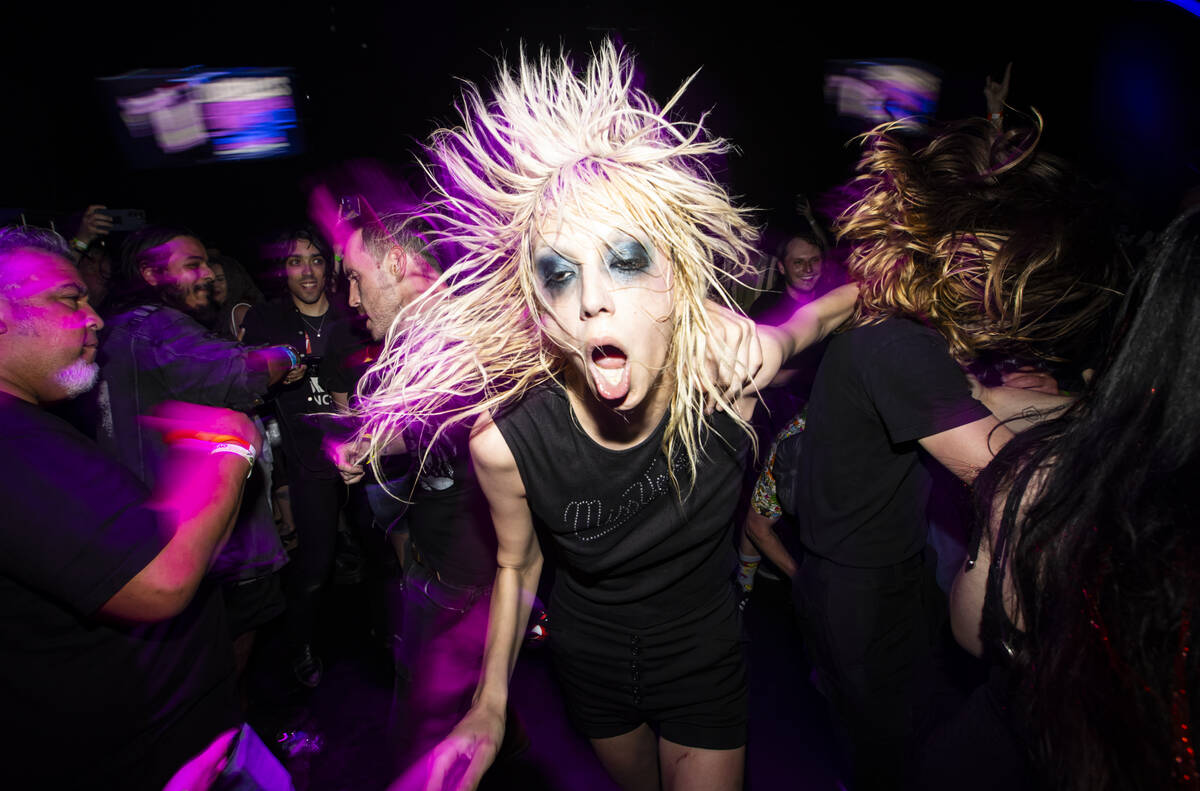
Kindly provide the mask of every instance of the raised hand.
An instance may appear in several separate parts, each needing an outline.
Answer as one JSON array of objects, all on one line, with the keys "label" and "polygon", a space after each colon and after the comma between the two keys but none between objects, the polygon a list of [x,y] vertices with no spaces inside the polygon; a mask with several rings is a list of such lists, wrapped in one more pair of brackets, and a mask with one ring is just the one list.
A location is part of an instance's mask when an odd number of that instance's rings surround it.
[{"label": "raised hand", "polygon": [[1010,61],[1006,66],[1002,81],[998,83],[992,80],[990,74],[986,79],[983,91],[987,105],[988,116],[994,122],[998,120],[997,116],[1002,115],[1009,91],[1012,64]]},{"label": "raised hand", "polygon": [[89,205],[85,211],[78,231],[75,238],[87,245],[91,245],[99,238],[105,236],[112,230],[112,219],[104,213],[105,205]]}]

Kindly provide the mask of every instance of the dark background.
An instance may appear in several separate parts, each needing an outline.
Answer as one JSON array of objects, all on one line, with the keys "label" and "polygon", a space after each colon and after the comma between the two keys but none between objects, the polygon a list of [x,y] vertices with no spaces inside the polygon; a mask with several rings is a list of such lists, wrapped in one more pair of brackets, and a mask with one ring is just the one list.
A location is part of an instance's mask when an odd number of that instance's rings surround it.
[{"label": "dark background", "polygon": [[[856,154],[824,101],[822,76],[828,59],[913,58],[942,71],[941,120],[984,113],[984,76],[1001,77],[1006,61],[1014,62],[1009,104],[1045,115],[1045,147],[1078,163],[1095,179],[1109,185],[1137,228],[1158,228],[1177,210],[1183,192],[1200,181],[1200,18],[1168,2],[999,4],[797,3],[781,12],[757,2],[725,2],[721,13],[592,2],[562,7],[492,4],[346,2],[92,5],[82,10],[36,2],[6,13],[3,80],[5,161],[0,207],[27,209],[32,215],[77,211],[89,203],[147,210],[150,221],[183,221],[212,244],[253,262],[253,241],[263,231],[304,218],[306,182],[346,160],[369,157],[404,172],[411,169],[417,142],[451,116],[457,77],[487,80],[497,55],[515,53],[521,41],[582,52],[609,34],[633,50],[647,91],[663,102],[688,75],[701,68],[681,107],[687,119],[711,109],[708,127],[741,149],[724,163],[721,176],[744,203],[764,209],[763,219],[789,211],[797,191],[815,195],[846,179]],[[132,170],[119,152],[95,79],[139,69],[195,66],[287,66],[295,69],[306,150],[295,158],[149,170]]]}]

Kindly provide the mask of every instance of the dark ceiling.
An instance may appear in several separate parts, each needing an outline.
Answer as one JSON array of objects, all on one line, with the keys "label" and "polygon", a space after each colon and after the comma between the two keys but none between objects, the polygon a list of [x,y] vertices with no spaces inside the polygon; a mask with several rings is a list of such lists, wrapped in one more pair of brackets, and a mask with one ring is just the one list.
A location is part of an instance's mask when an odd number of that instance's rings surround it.
[{"label": "dark ceiling", "polygon": [[[399,168],[411,167],[417,141],[450,115],[458,77],[484,81],[494,69],[494,57],[526,43],[584,51],[604,36],[615,36],[636,53],[647,91],[663,100],[695,69],[703,67],[683,102],[687,116],[711,109],[709,128],[740,146],[721,174],[746,203],[770,210],[787,209],[795,192],[818,193],[845,179],[854,154],[822,98],[824,64],[830,59],[903,57],[927,62],[943,72],[941,119],[983,113],[982,83],[1013,60],[1011,105],[1036,108],[1046,117],[1046,147],[1083,165],[1096,178],[1110,183],[1143,224],[1154,226],[1170,216],[1184,190],[1200,182],[1200,19],[1171,3],[1051,4],[791,3],[792,11],[775,11],[758,2],[729,2],[721,14],[582,2],[569,8],[439,3],[328,3],[97,5],[86,11],[30,4],[9,18],[5,69],[4,175],[0,206],[66,212],[92,202],[147,210],[153,218],[182,221],[235,250],[262,229],[294,221],[304,213],[304,182],[347,159],[372,158]],[[129,169],[116,147],[94,79],[147,67],[193,66],[289,66],[296,70],[307,150],[295,158],[147,171]]]}]

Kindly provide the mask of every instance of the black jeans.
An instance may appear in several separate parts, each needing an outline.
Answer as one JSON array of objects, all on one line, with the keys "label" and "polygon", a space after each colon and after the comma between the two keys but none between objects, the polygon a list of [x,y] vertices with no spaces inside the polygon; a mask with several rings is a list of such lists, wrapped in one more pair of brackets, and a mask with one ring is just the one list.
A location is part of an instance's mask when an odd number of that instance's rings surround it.
[{"label": "black jeans", "polygon": [[299,544],[291,554],[289,564],[284,568],[285,580],[284,592],[287,602],[286,621],[288,636],[292,650],[297,650],[303,645],[312,644],[318,597],[332,571],[336,545],[338,516],[345,499],[346,487],[340,478],[320,478],[305,475],[299,461],[289,457],[287,461],[289,476],[289,496]]},{"label": "black jeans", "polygon": [[840,725],[851,765],[854,790],[903,788],[912,781],[916,748],[912,706],[923,694],[919,687],[926,674],[934,636],[931,614],[940,606],[931,570],[920,553],[902,563],[880,568],[845,567],[811,554],[804,557],[793,592],[803,634],[814,665]]},{"label": "black jeans", "polygon": [[490,603],[491,586],[457,586],[441,581],[435,571],[422,563],[419,552],[410,542],[405,553],[401,640],[399,658],[408,674],[397,673],[391,724],[399,770],[404,771],[446,737],[470,707],[478,679],[485,646]]}]

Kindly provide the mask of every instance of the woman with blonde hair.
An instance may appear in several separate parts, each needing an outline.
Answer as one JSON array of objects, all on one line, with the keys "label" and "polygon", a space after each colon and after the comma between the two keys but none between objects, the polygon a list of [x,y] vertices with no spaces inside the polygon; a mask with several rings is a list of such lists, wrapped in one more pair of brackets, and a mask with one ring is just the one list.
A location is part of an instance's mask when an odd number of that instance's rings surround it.
[{"label": "woman with blonde hair", "polygon": [[429,146],[431,179],[438,196],[426,219],[459,254],[439,283],[403,311],[389,330],[387,347],[369,378],[379,383],[363,398],[372,459],[403,437],[410,447],[427,447],[451,426],[471,423],[470,454],[491,510],[499,546],[486,649],[473,707],[432,758],[430,781],[437,788],[456,764],[463,774],[457,788],[472,788],[493,759],[502,734],[509,681],[542,566],[541,536],[556,552],[558,573],[551,599],[551,647],[572,721],[591,740],[602,763],[624,789],[653,789],[666,788],[711,789],[741,787],[746,731],[746,687],[741,635],[730,578],[735,559],[728,535],[739,493],[754,396],[741,393],[751,372],[759,383],[771,380],[781,360],[828,333],[848,316],[856,292],[850,287],[809,305],[781,328],[760,328],[735,314],[717,276],[719,263],[741,272],[748,263],[755,231],[704,165],[728,147],[701,127],[668,118],[678,94],[662,108],[635,86],[631,60],[606,42],[578,74],[566,57],[521,58],[513,72],[502,66],[488,101],[470,84],[460,105],[461,125],[435,132]]}]

